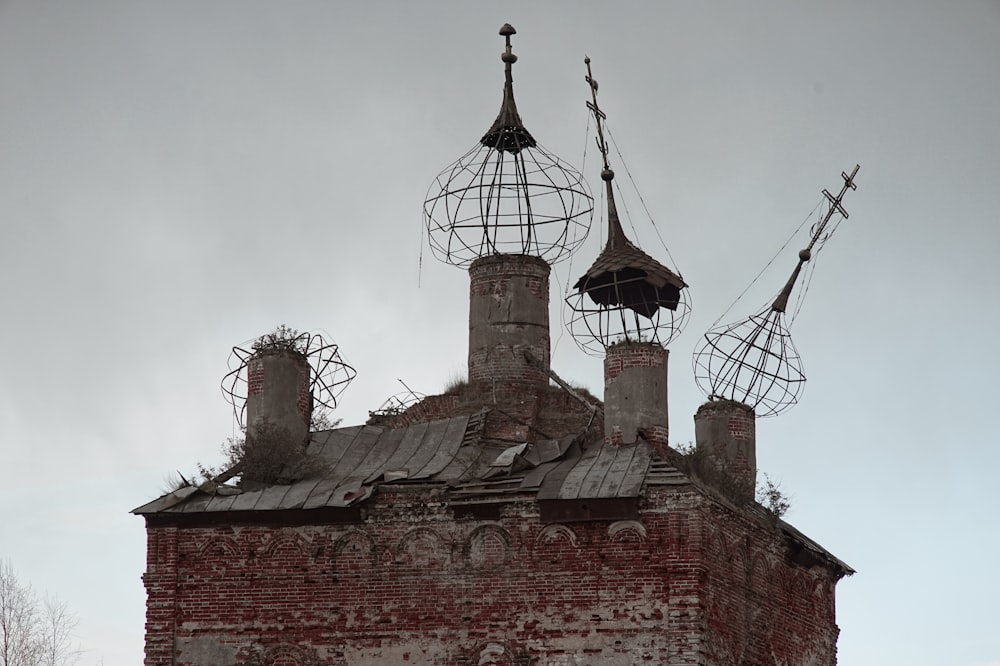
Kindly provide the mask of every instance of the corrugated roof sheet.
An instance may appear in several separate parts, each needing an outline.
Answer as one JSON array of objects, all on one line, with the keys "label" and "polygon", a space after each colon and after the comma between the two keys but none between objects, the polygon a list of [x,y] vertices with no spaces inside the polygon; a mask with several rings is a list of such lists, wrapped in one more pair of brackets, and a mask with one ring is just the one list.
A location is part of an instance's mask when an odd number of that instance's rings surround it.
[{"label": "corrugated roof sheet", "polygon": [[369,497],[379,484],[434,482],[446,484],[462,497],[482,497],[515,493],[536,493],[540,499],[569,499],[638,497],[652,460],[652,448],[645,442],[626,447],[605,446],[596,443],[582,450],[572,436],[556,440],[543,440],[520,446],[484,441],[479,436],[483,415],[475,414],[393,429],[376,426],[354,426],[314,434],[308,450],[326,462],[324,476],[230,494],[210,494],[192,487],[180,489],[134,510],[138,514],[171,513],[208,513],[242,511],[265,511],[349,506]]},{"label": "corrugated roof sheet", "polygon": [[[322,477],[246,490],[222,486],[214,494],[190,485],[134,509],[135,514],[196,514],[348,507],[369,498],[379,485],[434,483],[446,484],[457,501],[486,502],[513,495],[533,495],[539,500],[637,499],[644,485],[675,485],[693,482],[666,460],[654,458],[652,446],[644,442],[618,447],[597,442],[582,448],[574,436],[515,445],[481,439],[483,413],[392,429],[378,426],[355,426],[314,433],[308,449],[327,463]],[[778,520],[779,528],[795,543],[850,575],[854,570],[786,522]]]}]

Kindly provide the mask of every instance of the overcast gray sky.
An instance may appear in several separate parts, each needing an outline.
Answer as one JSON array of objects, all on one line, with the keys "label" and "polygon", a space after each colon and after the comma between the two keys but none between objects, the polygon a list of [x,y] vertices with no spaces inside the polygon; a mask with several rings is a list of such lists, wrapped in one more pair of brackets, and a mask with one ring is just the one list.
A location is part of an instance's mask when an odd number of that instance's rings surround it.
[{"label": "overcast gray sky", "polygon": [[[820,200],[820,190],[840,188],[840,171],[862,164],[845,221],[822,253],[794,334],[809,380],[799,406],[758,426],[758,464],[794,498],[788,519],[859,571],[837,587],[842,665],[999,666],[996,599],[1000,594],[996,414],[998,249],[996,185],[1000,171],[1000,4],[996,1],[680,2],[466,3],[0,1],[0,349],[0,555],[37,588],[58,594],[78,613],[87,664],[132,665],[142,660],[145,546],[143,522],[127,512],[158,494],[169,472],[220,461],[219,447],[235,426],[219,389],[230,347],[282,324],[330,333],[359,373],[335,416],[359,424],[404,382],[430,395],[464,372],[467,341],[467,276],[421,250],[421,204],[435,175],[475,143],[497,114],[502,84],[500,24],[513,23],[516,98],[527,127],[548,150],[584,169],[594,189],[599,167],[587,131],[583,55],[590,54],[612,132],[661,234],[691,288],[694,309],[687,331],[671,345],[671,439],[683,443],[693,439],[692,415],[701,401],[689,363],[696,342]],[[558,325],[561,293],[600,250],[600,219],[575,260],[557,265],[552,286],[555,371],[601,395],[601,362],[580,353]],[[801,235],[729,317],[748,315],[780,287],[793,267]],[[655,232],[632,199],[634,236],[653,256],[664,257]]]}]

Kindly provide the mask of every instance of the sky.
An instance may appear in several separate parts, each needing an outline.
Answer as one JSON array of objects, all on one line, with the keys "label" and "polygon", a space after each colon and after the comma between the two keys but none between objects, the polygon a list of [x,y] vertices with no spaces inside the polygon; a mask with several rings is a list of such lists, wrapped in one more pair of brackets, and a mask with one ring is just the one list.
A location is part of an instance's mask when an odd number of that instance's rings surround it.
[{"label": "sky", "polygon": [[[822,188],[839,191],[842,171],[862,166],[844,205],[850,214],[823,249],[792,334],[809,377],[800,403],[784,415],[758,422],[757,463],[793,500],[785,518],[858,570],[836,590],[841,665],[997,666],[1000,662],[995,600],[1000,594],[1000,483],[995,401],[998,261],[996,185],[1000,172],[1000,4],[997,0],[845,2],[528,2],[486,3],[448,2],[176,2],[0,0],[0,309],[0,553],[27,583],[61,597],[78,616],[84,664],[138,665],[143,651],[145,539],[143,521],[128,512],[160,494],[171,474],[221,462],[220,447],[236,426],[219,387],[231,348],[281,325],[329,333],[358,373],[333,416],[356,425],[402,386],[432,395],[466,372],[468,277],[432,257],[422,236],[422,204],[437,173],[472,147],[497,115],[503,81],[501,24],[514,24],[515,93],[524,124],[546,149],[582,169],[595,192],[600,168],[588,129],[583,57],[590,55],[603,109],[631,180],[616,166],[631,214],[626,230],[649,254],[666,259],[657,230],[690,287],[693,309],[687,328],[670,346],[670,438],[680,445],[693,440],[692,416],[704,397],[694,384],[690,357],[701,335],[729,308],[729,320],[757,311],[783,284],[807,238],[803,228],[741,300],[735,300],[819,203]],[[574,258],[555,266],[551,288],[553,367],[563,377],[602,395],[601,361],[581,353],[560,325],[562,294],[601,249],[602,219],[595,215],[591,236]],[[650,213],[628,196],[632,180]]]}]

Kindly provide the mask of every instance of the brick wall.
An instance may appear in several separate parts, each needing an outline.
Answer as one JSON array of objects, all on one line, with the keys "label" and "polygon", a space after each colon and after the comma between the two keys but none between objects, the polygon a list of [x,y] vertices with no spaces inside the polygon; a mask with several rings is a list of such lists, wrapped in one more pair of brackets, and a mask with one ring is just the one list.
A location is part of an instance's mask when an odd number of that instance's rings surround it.
[{"label": "brick wall", "polygon": [[667,375],[668,351],[658,344],[641,342],[624,342],[608,347],[604,361],[604,372],[605,442],[617,446],[634,443],[640,436],[662,451],[668,446],[669,433]]},{"label": "brick wall", "polygon": [[259,352],[249,359],[247,369],[248,392],[246,407],[246,419],[248,434],[252,435],[255,429],[262,426],[286,429],[295,441],[307,438],[313,405],[310,384],[310,366],[304,354],[283,350],[270,350],[265,352]]},{"label": "brick wall", "polygon": [[545,386],[548,382],[548,375],[544,370],[526,360],[524,352],[528,351],[547,368],[550,350],[548,314],[549,265],[538,257],[519,255],[495,255],[478,259],[470,267],[470,301],[468,367],[470,382],[486,384],[520,382]]},{"label": "brick wall", "polygon": [[[490,410],[482,434],[486,439],[518,442],[556,439],[589,431],[594,434],[603,432],[603,418],[559,387],[522,384],[518,382],[505,382],[488,385],[473,383],[461,387],[453,393],[427,397],[398,415],[374,418],[370,423],[393,428],[480,412],[484,406]],[[601,406],[600,400],[590,397],[594,406]]]},{"label": "brick wall", "polygon": [[[828,575],[786,562],[776,534],[722,511],[690,486],[651,488],[642,501],[638,520],[543,524],[531,498],[511,500],[490,520],[467,517],[467,510],[451,503],[442,489],[381,487],[361,522],[291,526],[255,525],[150,526],[146,665],[185,666],[432,663],[437,664],[834,664],[833,584]],[[773,661],[751,661],[770,653]]]},{"label": "brick wall", "polygon": [[836,577],[827,567],[816,564],[791,564],[787,545],[771,531],[730,511],[717,507],[705,512],[707,549],[705,558],[707,578],[704,595],[708,625],[706,648],[708,663],[738,666],[807,666],[836,664],[836,643],[839,631],[835,621],[834,598]]}]

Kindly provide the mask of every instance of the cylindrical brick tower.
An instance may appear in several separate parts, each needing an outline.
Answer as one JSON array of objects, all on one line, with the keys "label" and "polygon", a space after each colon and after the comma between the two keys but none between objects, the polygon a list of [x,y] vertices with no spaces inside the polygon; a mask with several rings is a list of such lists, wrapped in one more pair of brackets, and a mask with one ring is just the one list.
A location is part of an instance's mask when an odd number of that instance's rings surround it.
[{"label": "cylindrical brick tower", "polygon": [[605,425],[605,441],[610,444],[621,445],[634,443],[639,435],[655,446],[667,445],[668,435],[667,350],[658,344],[645,342],[620,342],[607,348],[604,364],[605,394],[604,399]]},{"label": "cylindrical brick tower", "polygon": [[309,434],[309,426],[312,410],[312,397],[310,389],[310,367],[304,354],[290,350],[262,350],[249,359],[247,368],[248,390],[246,408],[247,438],[252,439],[256,431],[269,428],[287,431],[291,442],[305,442]]},{"label": "cylindrical brick tower", "polygon": [[698,410],[694,418],[696,446],[705,451],[709,458],[745,492],[749,497],[753,498],[756,485],[755,422],[756,417],[753,409],[746,405],[732,400],[718,399],[703,404]]},{"label": "cylindrical brick tower", "polygon": [[[549,377],[543,368],[549,367],[550,352],[548,296],[550,265],[538,256],[500,254],[479,258],[469,266],[470,282],[470,297],[468,377],[471,384],[520,383],[547,385]],[[540,362],[540,368],[528,362],[525,357],[525,350]]]}]

